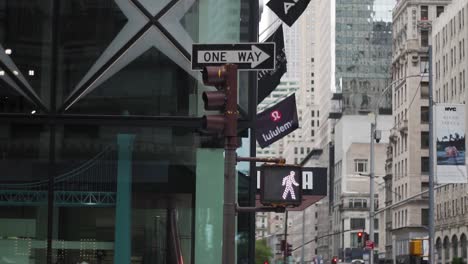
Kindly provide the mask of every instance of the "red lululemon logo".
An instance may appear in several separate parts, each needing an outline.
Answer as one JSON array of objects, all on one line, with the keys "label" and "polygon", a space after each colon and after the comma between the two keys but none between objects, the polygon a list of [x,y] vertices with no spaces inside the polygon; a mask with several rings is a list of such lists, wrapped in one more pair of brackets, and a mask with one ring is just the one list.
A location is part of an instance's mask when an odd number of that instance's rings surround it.
[{"label": "red lululemon logo", "polygon": [[271,118],[272,121],[275,122],[279,122],[277,121],[281,120],[282,116],[280,111],[276,110],[274,111],[270,114]]}]

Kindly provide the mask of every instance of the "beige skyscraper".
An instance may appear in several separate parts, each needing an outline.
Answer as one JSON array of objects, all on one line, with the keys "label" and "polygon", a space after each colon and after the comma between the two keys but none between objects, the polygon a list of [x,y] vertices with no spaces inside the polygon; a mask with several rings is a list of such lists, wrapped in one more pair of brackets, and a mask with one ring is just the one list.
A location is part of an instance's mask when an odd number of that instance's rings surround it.
[{"label": "beige skyscraper", "polygon": [[409,251],[408,241],[413,238],[427,237],[428,215],[428,196],[424,195],[415,199],[406,199],[428,189],[429,159],[429,135],[428,124],[429,120],[428,107],[429,103],[428,48],[433,43],[431,39],[431,26],[444,11],[445,6],[451,2],[447,0],[432,1],[412,0],[399,1],[393,12],[393,46],[392,69],[394,85],[392,89],[393,120],[394,124],[390,136],[393,152],[392,170],[393,206],[391,212],[393,216],[392,224],[393,248],[394,260],[398,262],[408,262],[409,256]]}]

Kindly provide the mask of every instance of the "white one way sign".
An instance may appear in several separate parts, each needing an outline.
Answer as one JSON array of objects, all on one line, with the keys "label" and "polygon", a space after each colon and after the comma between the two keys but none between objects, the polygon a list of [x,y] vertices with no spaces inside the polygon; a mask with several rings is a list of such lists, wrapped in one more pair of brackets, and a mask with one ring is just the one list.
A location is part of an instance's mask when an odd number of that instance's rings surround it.
[{"label": "white one way sign", "polygon": [[206,66],[216,66],[230,63],[237,64],[239,69],[250,70],[269,70],[274,69],[275,49],[275,43],[241,43],[239,44],[194,44],[192,50],[192,70],[199,70]]}]

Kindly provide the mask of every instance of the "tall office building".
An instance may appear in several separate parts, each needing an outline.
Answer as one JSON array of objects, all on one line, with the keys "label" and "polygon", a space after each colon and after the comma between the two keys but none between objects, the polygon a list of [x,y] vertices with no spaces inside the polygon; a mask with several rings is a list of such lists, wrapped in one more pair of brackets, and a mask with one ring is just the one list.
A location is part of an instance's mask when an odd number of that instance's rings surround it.
[{"label": "tall office building", "polygon": [[428,128],[429,116],[429,106],[428,48],[431,43],[431,25],[444,11],[445,6],[452,1],[446,0],[433,1],[413,0],[403,0],[398,2],[393,12],[393,47],[392,70],[394,84],[392,88],[393,117],[394,127],[391,132],[391,139],[393,152],[392,171],[393,205],[392,209],[393,219],[392,223],[393,251],[395,261],[409,264],[409,251],[408,240],[427,236],[428,216],[428,196],[424,195],[415,199],[406,199],[428,189],[429,159],[429,132]]},{"label": "tall office building", "polygon": [[[466,56],[468,39],[468,0],[457,0],[448,5],[443,13],[434,21],[432,31],[432,44],[433,94],[435,103],[445,103],[466,104],[468,94],[466,90],[467,83],[466,74],[468,67],[468,56]],[[435,225],[436,231],[435,236],[436,262],[441,263],[451,263],[455,257],[462,258],[466,263],[468,254],[468,246],[467,242],[468,230],[467,226],[468,220],[468,203],[467,184],[451,184],[440,188],[435,191]],[[464,121],[467,126],[468,122]]]},{"label": "tall office building", "polygon": [[[358,250],[355,234],[349,233],[341,234],[346,227],[358,227],[368,229],[368,222],[365,216],[368,206],[369,197],[364,195],[353,197],[353,192],[369,193],[368,189],[361,189],[356,185],[363,180],[355,177],[368,164],[370,157],[365,155],[365,146],[370,140],[370,120],[366,117],[369,112],[375,112],[381,115],[389,115],[391,111],[391,96],[383,93],[391,81],[390,69],[391,61],[391,10],[395,4],[395,0],[357,1],[334,0],[321,2],[317,9],[318,18],[317,71],[317,100],[320,104],[320,124],[316,146],[323,151],[321,162],[329,167],[329,207],[332,220],[330,231],[340,233],[332,238],[329,252],[346,260],[363,253]],[[366,128],[365,131],[345,129],[353,126],[354,121]],[[378,130],[389,121],[387,117],[380,116]],[[351,211],[362,211],[358,216]],[[376,168],[383,172],[383,168]],[[355,140],[350,142],[347,138]],[[381,154],[383,150],[378,149]]]}]

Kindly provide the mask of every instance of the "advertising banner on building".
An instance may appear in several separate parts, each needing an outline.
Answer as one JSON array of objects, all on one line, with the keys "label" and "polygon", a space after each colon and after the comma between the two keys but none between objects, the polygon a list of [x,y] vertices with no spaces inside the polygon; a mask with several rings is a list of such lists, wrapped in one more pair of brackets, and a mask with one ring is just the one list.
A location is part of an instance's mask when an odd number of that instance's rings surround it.
[{"label": "advertising banner on building", "polygon": [[268,7],[286,24],[291,27],[295,22],[301,15],[307,7],[311,0],[272,0],[267,3]]},{"label": "advertising banner on building", "polygon": [[280,25],[276,31],[269,37],[264,42],[271,42],[275,43],[275,66],[274,70],[264,70],[258,71],[258,88],[257,103],[261,103],[266,97],[270,95],[273,90],[277,87],[280,82],[281,77],[287,72],[287,61],[285,49],[284,44],[284,38],[282,25]]},{"label": "advertising banner on building", "polygon": [[435,173],[436,182],[440,184],[451,183],[467,183],[465,155],[466,151],[465,140],[465,106],[461,104],[439,104],[434,107],[434,141],[436,157],[434,159],[436,164]]},{"label": "advertising banner on building", "polygon": [[296,105],[295,94],[293,94],[271,108],[269,108],[257,115],[256,130],[256,139],[261,148],[264,148],[284,137],[298,128],[298,119]]}]

